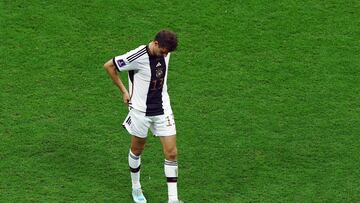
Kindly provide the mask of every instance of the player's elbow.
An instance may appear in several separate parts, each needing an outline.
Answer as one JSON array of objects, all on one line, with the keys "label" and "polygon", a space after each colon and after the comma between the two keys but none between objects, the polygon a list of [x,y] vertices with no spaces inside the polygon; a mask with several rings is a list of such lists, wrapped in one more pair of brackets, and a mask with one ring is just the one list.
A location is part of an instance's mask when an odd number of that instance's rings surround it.
[{"label": "player's elbow", "polygon": [[103,67],[105,70],[109,69],[109,64],[107,63],[106,62],[103,66]]},{"label": "player's elbow", "polygon": [[116,68],[115,67],[112,60],[110,60],[106,62],[103,66],[105,70],[108,70]]}]

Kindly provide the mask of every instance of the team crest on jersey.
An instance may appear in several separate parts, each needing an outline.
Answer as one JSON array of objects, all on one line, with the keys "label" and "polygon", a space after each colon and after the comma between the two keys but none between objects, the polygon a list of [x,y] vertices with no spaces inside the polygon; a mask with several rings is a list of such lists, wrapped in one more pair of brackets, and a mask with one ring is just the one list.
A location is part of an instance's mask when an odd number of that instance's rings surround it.
[{"label": "team crest on jersey", "polygon": [[121,59],[117,61],[118,67],[122,67],[126,65],[126,64],[124,60]]},{"label": "team crest on jersey", "polygon": [[156,77],[159,78],[163,75],[163,68],[161,63],[159,62],[157,62],[156,67]]},{"label": "team crest on jersey", "polygon": [[159,67],[157,67],[156,70],[156,77],[159,78],[163,75],[163,70],[161,66]]}]

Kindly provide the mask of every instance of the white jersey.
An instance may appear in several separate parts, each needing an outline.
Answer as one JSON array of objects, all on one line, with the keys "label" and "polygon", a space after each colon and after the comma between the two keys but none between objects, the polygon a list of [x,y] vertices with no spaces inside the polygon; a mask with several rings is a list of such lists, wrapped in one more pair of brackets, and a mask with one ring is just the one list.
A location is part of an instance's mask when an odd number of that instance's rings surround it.
[{"label": "white jersey", "polygon": [[172,113],[169,96],[167,90],[167,83],[168,65],[170,56],[169,52],[166,57],[159,57],[150,55],[149,52],[148,46],[142,45],[137,48],[122,55],[114,57],[113,61],[118,71],[128,71],[130,100],[129,105],[130,107],[142,112],[145,112],[147,116],[163,115],[165,113]]}]

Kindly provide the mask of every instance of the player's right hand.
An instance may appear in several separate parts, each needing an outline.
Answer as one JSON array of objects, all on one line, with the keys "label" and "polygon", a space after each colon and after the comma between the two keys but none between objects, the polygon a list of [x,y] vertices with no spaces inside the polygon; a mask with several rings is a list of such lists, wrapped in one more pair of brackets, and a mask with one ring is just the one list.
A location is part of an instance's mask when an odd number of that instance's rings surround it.
[{"label": "player's right hand", "polygon": [[128,92],[127,92],[123,94],[123,100],[124,104],[128,106],[129,105],[130,97]]}]

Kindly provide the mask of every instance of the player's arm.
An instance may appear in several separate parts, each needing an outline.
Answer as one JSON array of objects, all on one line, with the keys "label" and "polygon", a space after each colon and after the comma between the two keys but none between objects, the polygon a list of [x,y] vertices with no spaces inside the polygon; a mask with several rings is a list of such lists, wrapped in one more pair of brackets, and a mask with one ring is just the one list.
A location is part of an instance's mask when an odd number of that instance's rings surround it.
[{"label": "player's arm", "polygon": [[114,62],[113,64],[113,59],[111,59],[104,64],[104,68],[115,85],[118,87],[122,94],[123,98],[123,102],[127,105],[128,105],[130,98],[128,91],[121,80],[118,76],[118,70],[117,72]]}]

